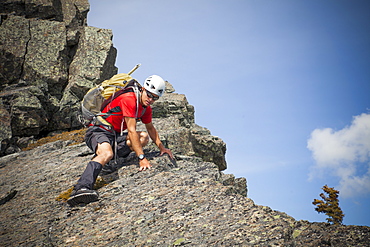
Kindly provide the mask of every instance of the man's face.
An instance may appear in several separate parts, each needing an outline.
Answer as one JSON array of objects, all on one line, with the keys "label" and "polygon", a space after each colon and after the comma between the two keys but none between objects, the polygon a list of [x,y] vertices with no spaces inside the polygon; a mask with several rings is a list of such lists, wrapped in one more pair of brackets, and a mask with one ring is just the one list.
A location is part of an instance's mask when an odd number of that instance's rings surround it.
[{"label": "man's face", "polygon": [[146,107],[154,103],[159,97],[159,96],[147,91],[146,89],[143,89],[143,91],[141,99],[142,102],[141,102],[144,107]]}]

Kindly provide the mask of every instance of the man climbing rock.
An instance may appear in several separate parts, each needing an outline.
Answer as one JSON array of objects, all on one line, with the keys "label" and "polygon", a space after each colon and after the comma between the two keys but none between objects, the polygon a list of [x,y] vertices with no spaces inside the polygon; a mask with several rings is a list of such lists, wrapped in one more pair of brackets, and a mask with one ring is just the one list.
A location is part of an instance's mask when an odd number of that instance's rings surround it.
[{"label": "man climbing rock", "polygon": [[[95,156],[89,163],[75,186],[70,198],[66,201],[71,207],[82,203],[86,204],[98,200],[98,193],[93,188],[95,182],[104,165],[105,165],[112,159],[117,157],[127,157],[133,150],[138,157],[140,166],[139,171],[144,171],[151,168],[151,164],[144,154],[143,148],[149,141],[149,136],[160,150],[160,155],[167,153],[173,160],[173,155],[170,149],[165,148],[160,139],[157,131],[152,122],[152,110],[151,105],[162,96],[165,90],[165,81],[159,76],[153,75],[144,80],[144,86],[138,88],[138,95],[133,90],[129,90],[110,101],[101,112],[106,114],[103,122],[100,121],[90,126],[86,133],[85,142],[90,149],[95,152]],[[140,119],[145,125],[147,132],[139,131],[136,130],[136,124]]]}]

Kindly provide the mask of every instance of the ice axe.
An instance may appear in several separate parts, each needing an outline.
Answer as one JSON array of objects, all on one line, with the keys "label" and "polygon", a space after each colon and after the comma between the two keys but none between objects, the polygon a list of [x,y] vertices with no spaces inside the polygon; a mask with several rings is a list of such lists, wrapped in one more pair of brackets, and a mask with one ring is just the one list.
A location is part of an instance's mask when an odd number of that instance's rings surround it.
[{"label": "ice axe", "polygon": [[130,75],[138,69],[141,65],[142,64],[137,64],[135,67],[128,72],[128,75]]}]

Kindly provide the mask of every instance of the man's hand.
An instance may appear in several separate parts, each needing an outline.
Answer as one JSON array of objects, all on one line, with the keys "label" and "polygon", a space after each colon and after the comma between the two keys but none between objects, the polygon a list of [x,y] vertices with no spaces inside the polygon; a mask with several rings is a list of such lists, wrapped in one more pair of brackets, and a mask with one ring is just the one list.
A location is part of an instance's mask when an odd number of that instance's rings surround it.
[{"label": "man's hand", "polygon": [[163,148],[159,151],[161,152],[160,155],[161,156],[166,153],[170,156],[171,159],[174,159],[174,157],[171,150],[166,148]]},{"label": "man's hand", "polygon": [[144,171],[148,169],[151,169],[152,166],[149,161],[145,158],[141,160],[140,159],[139,164],[140,166],[139,171]]},{"label": "man's hand", "polygon": [[170,149],[165,148],[160,139],[157,131],[152,123],[149,123],[145,125],[147,130],[150,137],[157,146],[159,148],[160,152],[160,156],[161,156],[166,153],[168,154],[171,159],[174,159],[174,157]]}]

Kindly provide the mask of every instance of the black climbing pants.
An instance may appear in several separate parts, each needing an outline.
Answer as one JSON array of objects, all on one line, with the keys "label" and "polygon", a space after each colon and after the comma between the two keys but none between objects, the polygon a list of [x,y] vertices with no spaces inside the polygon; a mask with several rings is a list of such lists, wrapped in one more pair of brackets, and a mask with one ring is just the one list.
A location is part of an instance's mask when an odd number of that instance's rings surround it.
[{"label": "black climbing pants", "polygon": [[84,172],[81,176],[74,188],[76,190],[78,190],[82,188],[86,188],[92,190],[98,175],[102,169],[102,165],[99,163],[94,161],[90,161],[87,166]]}]

